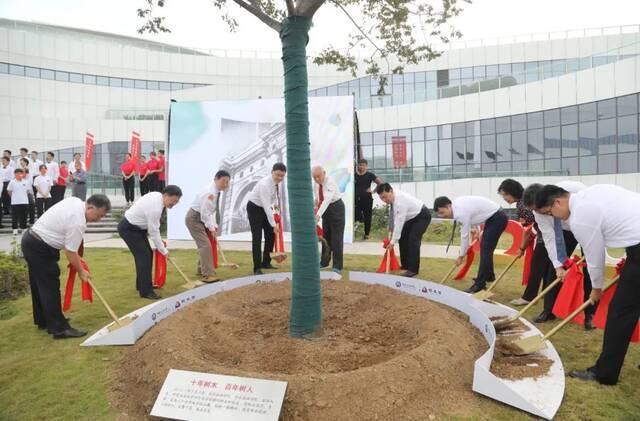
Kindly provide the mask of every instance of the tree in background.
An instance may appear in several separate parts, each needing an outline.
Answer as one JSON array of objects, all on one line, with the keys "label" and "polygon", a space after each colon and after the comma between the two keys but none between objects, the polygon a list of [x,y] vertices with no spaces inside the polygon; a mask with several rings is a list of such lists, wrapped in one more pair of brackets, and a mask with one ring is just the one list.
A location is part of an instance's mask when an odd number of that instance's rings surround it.
[{"label": "tree in background", "polygon": [[[355,78],[360,65],[366,66],[365,73],[377,77],[379,84],[378,95],[384,95],[389,74],[403,73],[405,66],[436,58],[441,54],[434,46],[433,39],[445,44],[462,35],[449,22],[451,18],[460,14],[462,10],[458,3],[470,3],[470,0],[411,1],[406,0],[269,0],[212,0],[213,4],[222,14],[222,18],[233,32],[238,28],[237,22],[229,12],[228,7],[234,4],[252,14],[279,34],[282,46],[288,178],[287,182],[292,236],[292,296],[290,318],[290,336],[303,337],[320,334],[322,326],[322,308],[318,249],[316,235],[310,161],[308,102],[307,45],[314,15],[322,7],[333,7],[340,13],[345,14],[354,27],[354,32],[347,35],[348,48],[340,50],[330,45],[312,59],[315,64],[332,64],[342,71],[349,71]],[[138,16],[146,21],[138,32],[158,33],[171,31],[165,26],[165,17],[156,16],[155,7],[163,7],[167,0],[146,0],[145,8],[138,9]],[[360,62],[353,51],[365,52],[367,57]],[[381,63],[386,68],[385,75],[381,75]]]}]

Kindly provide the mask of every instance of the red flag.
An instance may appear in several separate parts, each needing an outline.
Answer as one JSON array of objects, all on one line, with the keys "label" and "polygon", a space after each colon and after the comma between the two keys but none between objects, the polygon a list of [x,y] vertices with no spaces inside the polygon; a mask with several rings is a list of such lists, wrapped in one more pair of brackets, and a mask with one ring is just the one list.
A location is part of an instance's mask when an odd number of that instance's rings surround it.
[{"label": "red flag", "polygon": [[531,240],[525,250],[524,259],[523,272],[522,285],[528,285],[528,278],[530,274],[531,268],[531,264],[533,255],[536,236],[535,234],[531,233]]},{"label": "red flag", "polygon": [[[389,271],[401,270],[401,267],[395,254],[394,249],[391,249],[388,253],[385,251],[384,255],[379,267],[375,272],[382,273],[386,273],[387,257],[390,257]],[[389,245],[390,241],[387,237],[383,241],[383,248],[385,248]]]},{"label": "red flag", "polygon": [[504,233],[509,233],[512,237],[512,245],[503,253],[505,254],[514,256],[518,254],[519,248],[522,243],[524,235],[531,231],[531,226],[524,227],[520,222],[513,220],[508,220]]},{"label": "red flag", "polygon": [[139,160],[141,149],[141,145],[140,134],[134,131],[132,131],[131,143],[130,148],[130,152],[132,156],[132,161],[137,165]]},{"label": "red flag", "polygon": [[[596,312],[593,319],[593,325],[601,329],[605,329],[608,313],[609,306],[616,289],[617,289],[617,280],[616,283],[608,288],[604,293],[598,304]],[[640,342],[640,323],[639,321],[632,335],[631,342],[635,343]],[[618,277],[625,263],[624,257],[616,266],[616,274]]]},{"label": "red flag", "polygon": [[212,252],[212,260],[214,267],[214,268],[218,268],[218,254],[217,243],[217,239],[213,237],[213,236],[209,230],[206,230],[207,234],[210,244]]},{"label": "red flag", "polygon": [[92,160],[94,148],[94,137],[92,133],[86,132],[85,147],[85,168],[87,172],[90,171]]},{"label": "red flag", "polygon": [[[575,261],[580,259],[576,255],[571,262],[566,274],[552,310],[553,314],[561,318],[565,318],[584,303],[584,275],[582,269],[585,263],[575,264]],[[582,311],[571,321],[578,324],[584,324],[584,313]]]},{"label": "red flag", "polygon": [[[63,311],[66,312],[71,308],[71,304],[75,280],[77,273],[76,269],[69,263],[68,268],[69,268],[63,305]],[[81,297],[82,301],[86,301],[93,302],[92,297],[92,290],[88,282],[83,281],[81,288]],[[88,272],[90,271],[85,261],[81,260],[82,268]]]},{"label": "red flag", "polygon": [[[162,288],[166,282],[167,270],[167,265],[166,258],[161,252],[156,249],[154,253],[155,257],[153,288]],[[166,243],[163,239],[163,243],[166,248]]]},{"label": "red flag", "polygon": [[274,244],[274,252],[278,252],[283,253],[285,252],[284,247],[283,231],[282,224],[282,219],[280,214],[279,213],[275,213],[274,215],[274,219],[276,223],[276,227],[278,228],[277,232],[278,238],[276,242]]},{"label": "red flag", "polygon": [[459,280],[463,279],[467,274],[474,260],[476,252],[479,252],[480,248],[480,240],[476,239],[467,250],[465,263],[455,276],[454,279]]}]

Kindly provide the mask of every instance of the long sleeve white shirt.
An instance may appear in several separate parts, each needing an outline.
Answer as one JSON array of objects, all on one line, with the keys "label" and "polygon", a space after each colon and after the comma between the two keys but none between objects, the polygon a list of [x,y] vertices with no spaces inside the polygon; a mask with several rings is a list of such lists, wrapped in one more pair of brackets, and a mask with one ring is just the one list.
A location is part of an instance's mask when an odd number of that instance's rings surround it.
[{"label": "long sleeve white shirt", "polygon": [[168,252],[162,241],[160,230],[160,221],[164,206],[162,193],[158,192],[149,192],[134,202],[133,206],[126,211],[124,215],[128,222],[142,229],[146,229],[157,250],[165,256]]},{"label": "long sleeve white shirt", "polygon": [[[554,217],[550,215],[543,215],[534,211],[534,216],[542,235],[546,250],[554,268],[561,268],[564,262],[559,262],[558,255],[556,244],[556,236],[554,228]],[[567,180],[554,184],[557,186],[562,188],[570,193],[576,193],[585,189],[587,186],[580,182]],[[571,231],[570,223],[567,221],[561,221],[563,230]]]},{"label": "long sleeve white shirt", "polygon": [[193,210],[200,213],[200,219],[208,230],[214,231],[217,226],[214,218],[217,211],[217,197],[220,193],[214,183],[197,194],[191,206]]},{"label": "long sleeve white shirt", "polygon": [[405,222],[417,216],[421,212],[423,207],[425,206],[423,202],[406,193],[399,190],[394,190],[394,200],[392,204],[393,214],[393,230],[391,242],[395,244],[401,237],[401,235]]},{"label": "long sleeve white shirt", "polygon": [[34,161],[32,160],[30,160],[29,169],[30,174],[34,175],[32,176],[37,176],[35,175],[39,174],[39,167],[44,163],[40,160],[38,159]]},{"label": "long sleeve white shirt", "polygon": [[270,173],[269,175],[260,180],[254,187],[247,197],[249,202],[250,201],[256,205],[263,208],[269,222],[272,227],[276,227],[276,222],[275,222],[272,208],[275,206],[279,206],[277,200],[276,189],[279,188],[274,181]]},{"label": "long sleeve white shirt", "polygon": [[48,245],[58,250],[65,249],[73,252],[77,252],[83,238],[84,233],[86,229],[86,208],[85,204],[81,199],[74,197],[70,197],[59,202],[53,206],[48,210],[39,218],[31,229]]},{"label": "long sleeve white shirt", "polygon": [[[332,178],[328,176],[325,176],[325,180],[322,184],[323,192],[323,200],[319,207],[316,214],[320,217],[322,216],[330,204],[335,202],[341,199],[341,193],[338,186]],[[320,184],[314,182],[314,200],[319,203],[319,196]]]},{"label": "long sleeve white shirt", "polygon": [[602,288],[604,284],[605,254],[607,247],[624,248],[640,244],[640,220],[637,216],[640,208],[640,194],[625,189],[614,185],[601,184],[589,187],[579,192],[570,195],[569,204],[570,215],[569,220],[574,235],[584,251],[593,288]]},{"label": "long sleeve white shirt", "polygon": [[500,206],[496,203],[483,197],[477,196],[462,196],[452,201],[453,218],[461,224],[461,235],[460,256],[464,256],[469,248],[470,231],[472,226],[476,226],[483,223],[499,210]]}]

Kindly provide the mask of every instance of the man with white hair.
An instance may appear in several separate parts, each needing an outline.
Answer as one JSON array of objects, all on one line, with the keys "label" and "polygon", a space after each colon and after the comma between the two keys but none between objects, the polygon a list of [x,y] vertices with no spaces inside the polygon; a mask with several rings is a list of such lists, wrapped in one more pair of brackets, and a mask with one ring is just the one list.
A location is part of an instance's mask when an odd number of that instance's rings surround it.
[{"label": "man with white hair", "polygon": [[323,258],[320,263],[321,268],[328,267],[330,258],[332,261],[332,270],[336,273],[340,274],[343,267],[343,242],[345,222],[345,208],[344,203],[341,198],[341,193],[337,184],[330,176],[328,176],[322,166],[317,165],[312,168],[312,176],[314,180],[314,200],[316,211],[316,222],[322,221],[322,227],[325,239],[330,251],[329,253],[324,250],[327,247],[323,241],[322,246],[323,250],[321,254]]}]

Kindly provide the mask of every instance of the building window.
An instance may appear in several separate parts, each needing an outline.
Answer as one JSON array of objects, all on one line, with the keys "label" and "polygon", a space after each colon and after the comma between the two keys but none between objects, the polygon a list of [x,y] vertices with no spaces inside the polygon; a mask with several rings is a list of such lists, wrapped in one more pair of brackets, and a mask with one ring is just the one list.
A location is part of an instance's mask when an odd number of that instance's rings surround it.
[{"label": "building window", "polygon": [[9,64],[9,74],[13,75],[24,76],[25,74],[25,67],[20,65]]},{"label": "building window", "polygon": [[40,70],[39,68],[27,67],[25,69],[25,75],[28,77],[36,78],[40,78]]},{"label": "building window", "polygon": [[69,73],[67,72],[59,71],[55,71],[55,80],[58,81],[68,82],[69,80]]}]

